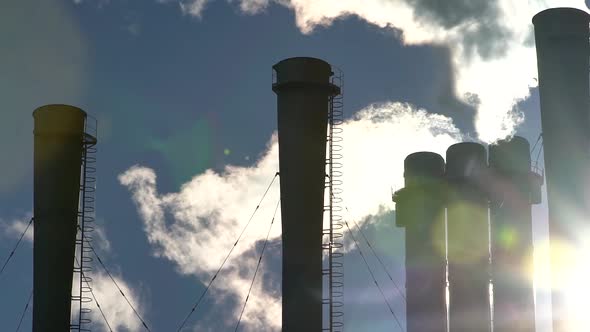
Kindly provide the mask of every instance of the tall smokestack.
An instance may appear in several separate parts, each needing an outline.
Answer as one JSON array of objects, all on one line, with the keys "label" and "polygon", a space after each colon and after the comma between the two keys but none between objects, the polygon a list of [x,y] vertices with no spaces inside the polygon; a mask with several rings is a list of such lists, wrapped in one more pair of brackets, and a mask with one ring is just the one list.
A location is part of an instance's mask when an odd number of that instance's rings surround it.
[{"label": "tall smokestack", "polygon": [[440,155],[430,152],[419,152],[409,155],[404,162],[404,169],[405,187],[395,193],[394,198],[396,205],[396,226],[405,228],[406,276],[406,310],[407,332],[446,332],[446,318],[445,287],[446,283],[445,266],[445,192],[443,183],[445,170],[444,160]]},{"label": "tall smokestack", "polygon": [[273,66],[276,73],[276,81],[273,85],[273,91],[277,94],[278,108],[278,127],[283,254],[282,277],[282,330],[286,332],[315,331],[322,331],[322,240],[326,153],[327,123],[330,97],[339,93],[339,88],[329,82],[333,73],[329,64],[319,59],[302,57],[297,57],[281,61]]},{"label": "tall smokestack", "polygon": [[494,145],[490,146],[489,157],[489,164],[491,172],[490,193],[490,210],[492,261],[493,296],[494,310],[494,332],[535,332],[535,316],[533,274],[533,248],[531,203],[541,203],[534,193],[540,192],[541,176],[531,172],[530,147],[528,141],[521,137],[516,136],[509,140],[503,140]]},{"label": "tall smokestack", "polygon": [[80,186],[81,164],[83,138],[86,113],[76,107],[65,105],[47,105],[37,109],[32,113],[35,121],[34,135],[34,268],[33,332],[60,331],[70,331],[71,296]]},{"label": "tall smokestack", "polygon": [[447,151],[447,165],[446,174],[449,185],[449,196],[447,214],[448,241],[449,305],[449,321],[450,331],[457,332],[490,332],[491,324],[489,294],[489,238],[488,215],[488,200],[482,184],[487,165],[486,150],[482,145],[475,143],[459,143],[451,146]]},{"label": "tall smokestack", "polygon": [[587,220],[590,215],[589,173],[590,163],[590,106],[588,73],[590,48],[589,41],[590,36],[589,29],[590,15],[580,10],[569,8],[554,8],[542,12],[533,17],[538,63],[539,86],[549,213],[549,226],[551,243],[553,328],[553,332],[562,332],[571,331],[573,327],[568,325],[568,313],[565,306],[563,271],[559,271],[560,262],[571,262],[576,257],[567,257],[573,253],[556,252],[560,248],[577,245],[580,240],[579,236],[588,226]]}]

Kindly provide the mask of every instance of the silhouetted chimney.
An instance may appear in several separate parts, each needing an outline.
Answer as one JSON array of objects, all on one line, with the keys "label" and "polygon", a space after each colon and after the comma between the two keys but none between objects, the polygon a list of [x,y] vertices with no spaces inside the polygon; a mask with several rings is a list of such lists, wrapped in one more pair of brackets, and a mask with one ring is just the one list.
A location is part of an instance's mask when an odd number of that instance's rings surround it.
[{"label": "silhouetted chimney", "polygon": [[475,143],[459,143],[451,146],[447,151],[447,162],[446,175],[449,186],[449,192],[447,213],[448,245],[449,313],[449,324],[451,332],[490,332],[491,326],[489,291],[490,278],[489,261],[488,199],[483,184],[485,173],[487,169],[486,149],[482,145]]},{"label": "silhouetted chimney", "polygon": [[333,73],[329,64],[319,59],[299,57],[281,61],[273,66],[276,73],[276,82],[272,85],[278,100],[278,129],[283,253],[282,282],[282,332],[318,331],[322,331],[322,241],[326,153],[327,123],[330,97],[339,93],[339,88],[329,82]]},{"label": "silhouetted chimney", "polygon": [[86,115],[81,109],[66,105],[48,105],[36,109],[33,114],[35,122],[34,136],[34,279],[33,332],[62,331],[70,331],[71,296],[77,224],[84,128]]},{"label": "silhouetted chimney", "polygon": [[447,327],[445,292],[446,286],[445,229],[445,187],[443,183],[444,179],[445,167],[444,159],[438,154],[430,152],[419,152],[409,155],[404,162],[404,169],[405,187],[395,193],[393,198],[396,203],[396,226],[405,228],[405,239],[406,303],[406,312],[407,332],[445,332]]},{"label": "silhouetted chimney", "polygon": [[536,193],[540,192],[542,177],[538,174],[531,172],[530,147],[528,141],[521,137],[516,136],[509,140],[502,140],[489,147],[489,165],[491,173],[489,186],[490,194],[490,221],[491,227],[492,269],[494,316],[494,332],[535,332],[535,314],[533,276],[533,244],[531,204],[540,202]]},{"label": "silhouetted chimney", "polygon": [[590,36],[589,29],[590,15],[583,11],[570,8],[556,8],[543,11],[533,18],[538,62],[539,86],[549,213],[549,224],[552,253],[552,282],[553,332],[568,332],[573,330],[568,324],[568,314],[562,289],[564,280],[560,276],[563,271],[559,271],[555,268],[563,261],[569,262],[577,258],[567,256],[567,252],[557,252],[558,248],[566,246],[576,246],[579,242],[579,233],[588,229],[590,212],[589,174],[590,166],[590,106],[588,70],[590,66],[589,58],[590,50],[589,40]]}]

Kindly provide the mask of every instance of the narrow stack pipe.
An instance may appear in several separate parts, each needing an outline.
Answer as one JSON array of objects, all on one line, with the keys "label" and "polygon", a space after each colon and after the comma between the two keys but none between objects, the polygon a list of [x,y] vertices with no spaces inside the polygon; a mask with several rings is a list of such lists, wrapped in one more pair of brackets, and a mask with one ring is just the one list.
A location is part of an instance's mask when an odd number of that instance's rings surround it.
[{"label": "narrow stack pipe", "polygon": [[488,199],[483,184],[487,167],[486,148],[478,143],[465,142],[452,145],[447,151],[446,158],[446,177],[448,184],[447,218],[449,299],[449,326],[451,332],[491,332],[490,296],[490,270],[488,208]]},{"label": "narrow stack pipe", "polygon": [[319,59],[303,57],[297,57],[281,61],[273,66],[277,78],[272,88],[277,95],[279,156],[283,255],[282,274],[282,332],[322,331],[322,242],[326,153],[327,126],[330,97],[339,93],[339,88],[330,82],[330,78],[333,74],[329,64]]},{"label": "narrow stack pipe", "polygon": [[397,226],[405,229],[406,275],[406,319],[408,332],[446,332],[446,307],[445,294],[446,284],[445,231],[445,212],[444,181],[445,165],[444,160],[440,155],[430,152],[419,152],[409,155],[404,162],[404,169],[405,187],[394,194],[394,200],[396,204],[396,222]]},{"label": "narrow stack pipe", "polygon": [[573,264],[586,264],[576,257],[582,239],[579,234],[586,234],[589,226],[588,219],[590,215],[590,113],[590,87],[588,77],[590,46],[590,15],[582,10],[570,8],[555,8],[540,12],[533,18],[537,55],[540,103],[548,202],[551,249],[553,332],[568,332],[577,328],[573,323],[572,311],[567,308],[566,290],[571,266],[564,266],[564,262],[578,262]]},{"label": "narrow stack pipe", "polygon": [[531,173],[530,147],[528,141],[521,137],[516,136],[509,140],[502,140],[489,147],[489,164],[492,180],[489,184],[492,261],[493,298],[494,308],[494,332],[535,332],[535,315],[533,273],[533,241],[531,204],[540,202],[534,193],[540,191],[540,182],[537,174]]},{"label": "narrow stack pipe", "polygon": [[35,121],[34,130],[34,229],[33,272],[33,332],[62,331],[70,331],[71,296],[76,238],[84,128],[86,113],[80,109],[69,105],[46,105],[35,110],[33,116]]}]

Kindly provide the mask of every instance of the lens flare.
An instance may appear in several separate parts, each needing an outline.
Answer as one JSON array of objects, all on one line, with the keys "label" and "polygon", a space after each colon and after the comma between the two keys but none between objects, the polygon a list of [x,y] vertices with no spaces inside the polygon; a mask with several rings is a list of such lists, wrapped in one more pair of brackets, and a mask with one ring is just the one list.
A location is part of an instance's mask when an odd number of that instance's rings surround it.
[{"label": "lens flare", "polygon": [[448,230],[448,234],[460,234],[463,236],[457,236],[456,241],[449,240],[447,249],[449,257],[462,260],[454,262],[467,265],[487,258],[489,255],[489,249],[487,244],[482,244],[480,234],[488,234],[488,227],[487,223],[475,222],[476,221],[486,220],[487,210],[479,205],[464,201],[458,201],[448,207],[447,212],[449,216],[455,216],[454,220],[448,220],[447,226]]}]

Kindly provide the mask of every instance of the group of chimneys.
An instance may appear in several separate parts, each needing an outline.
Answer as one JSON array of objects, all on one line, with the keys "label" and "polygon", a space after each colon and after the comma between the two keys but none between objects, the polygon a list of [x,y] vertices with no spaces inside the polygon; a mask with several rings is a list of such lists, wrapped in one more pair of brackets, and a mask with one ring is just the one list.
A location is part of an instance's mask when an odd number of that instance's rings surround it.
[{"label": "group of chimneys", "polygon": [[[420,152],[409,155],[404,162],[405,187],[395,193],[393,199],[396,203],[396,225],[405,229],[406,278],[406,312],[407,332],[446,331],[448,325],[451,331],[490,332],[492,327],[492,302],[494,331],[535,332],[533,275],[531,269],[533,258],[531,203],[540,203],[542,175],[531,171],[529,144],[523,137],[514,137],[509,140],[500,141],[489,147],[489,159],[484,145],[469,142],[452,145],[447,151],[446,162],[440,155],[430,152]],[[493,285],[493,293],[490,295],[490,279]]]},{"label": "group of chimneys", "polygon": [[[529,145],[522,137],[516,137],[491,146],[487,165],[485,147],[475,143],[459,143],[447,149],[446,164],[441,156],[431,153],[418,153],[408,156],[405,163],[406,187],[395,194],[397,224],[406,229],[406,266],[407,332],[447,331],[454,332],[536,332],[532,264],[533,256],[531,205],[540,202],[542,175],[531,171]],[[589,13],[571,8],[556,8],[542,11],[533,18],[537,56],[540,103],[551,251],[552,281],[552,331],[557,332],[574,332],[586,330],[587,326],[576,326],[572,311],[567,305],[567,288],[559,271],[560,261],[588,264],[576,256],[576,250],[560,252],[563,247],[577,248],[582,240],[580,235],[589,229],[590,204],[590,89],[588,77],[590,48]]]}]

